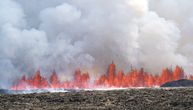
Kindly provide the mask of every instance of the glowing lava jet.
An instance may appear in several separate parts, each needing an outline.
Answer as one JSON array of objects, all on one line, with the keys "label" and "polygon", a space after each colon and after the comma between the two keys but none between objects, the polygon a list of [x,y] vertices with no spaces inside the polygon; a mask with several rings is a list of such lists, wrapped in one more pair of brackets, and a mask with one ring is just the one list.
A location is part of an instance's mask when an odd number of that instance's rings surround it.
[{"label": "glowing lava jet", "polygon": [[[94,83],[90,83],[90,80],[89,73],[81,73],[81,71],[80,70],[76,70],[73,79],[69,81],[65,81],[63,82],[59,81],[58,77],[56,72],[54,70],[53,72],[49,79],[45,78],[46,77],[41,76],[40,70],[37,70],[34,76],[32,77],[26,78],[25,74],[19,81],[16,81],[11,88],[13,90],[23,90],[42,89],[46,89],[50,88],[55,89],[61,89],[59,88],[66,89],[85,89],[92,88],[90,89],[104,87],[109,88],[114,87],[118,88],[137,87],[148,87],[159,86],[164,83],[175,80],[184,79],[182,78],[187,78],[184,74],[184,72],[182,68],[178,66],[177,65],[174,71],[173,71],[167,68],[163,70],[161,74],[159,75],[155,75],[145,72],[143,68],[139,70],[135,69],[131,69],[128,73],[123,73],[123,71],[119,70],[117,74],[116,71],[116,66],[112,61],[112,64],[110,64],[108,69],[108,73],[106,74],[101,75],[98,79],[95,79]],[[190,79],[193,79],[192,75],[191,77],[190,75]]]}]

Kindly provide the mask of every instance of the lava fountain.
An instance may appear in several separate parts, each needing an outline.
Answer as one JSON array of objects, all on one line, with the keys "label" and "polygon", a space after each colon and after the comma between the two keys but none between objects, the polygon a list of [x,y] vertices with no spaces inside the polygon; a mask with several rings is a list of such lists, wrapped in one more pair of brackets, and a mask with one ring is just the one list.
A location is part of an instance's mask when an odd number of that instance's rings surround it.
[{"label": "lava fountain", "polygon": [[173,70],[167,68],[163,69],[161,74],[159,75],[154,75],[150,73],[146,72],[145,72],[143,68],[139,69],[131,69],[129,72],[125,73],[121,70],[120,70],[116,73],[115,68],[116,70],[116,66],[113,62],[109,65],[107,73],[102,75],[98,78],[95,79],[94,83],[90,83],[90,78],[89,73],[82,73],[79,69],[75,71],[73,80],[64,81],[64,82],[59,81],[57,73],[53,71],[52,75],[48,78],[41,76],[41,74],[40,70],[37,70],[34,76],[30,77],[22,76],[20,80],[14,82],[11,88],[13,90],[25,90],[46,89],[93,89],[102,87],[109,88],[119,88],[140,87],[150,87],[159,86],[165,83],[170,81],[182,79],[184,78],[193,79],[193,76],[189,76],[189,77],[185,75],[183,69],[179,66],[175,66],[177,67]]}]

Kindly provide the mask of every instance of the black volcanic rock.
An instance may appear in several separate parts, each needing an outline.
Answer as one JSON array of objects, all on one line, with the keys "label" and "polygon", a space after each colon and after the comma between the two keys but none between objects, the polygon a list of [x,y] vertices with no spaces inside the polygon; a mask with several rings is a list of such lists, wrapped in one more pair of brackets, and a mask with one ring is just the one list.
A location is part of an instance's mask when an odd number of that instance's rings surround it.
[{"label": "black volcanic rock", "polygon": [[193,88],[173,88],[169,89],[161,88],[147,88],[143,89],[132,89],[120,90],[98,91],[79,91],[75,92],[55,93],[43,93],[23,94],[0,94],[0,110],[193,110]]},{"label": "black volcanic rock", "polygon": [[191,80],[184,79],[180,79],[180,80],[168,82],[160,86],[163,87],[193,87],[193,81]]}]

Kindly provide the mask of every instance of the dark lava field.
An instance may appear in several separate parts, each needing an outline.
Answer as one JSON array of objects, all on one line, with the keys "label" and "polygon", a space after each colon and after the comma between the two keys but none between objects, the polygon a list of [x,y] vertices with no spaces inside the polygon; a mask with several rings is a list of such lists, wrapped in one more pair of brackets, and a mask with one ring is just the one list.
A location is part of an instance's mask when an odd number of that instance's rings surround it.
[{"label": "dark lava field", "polygon": [[114,90],[110,90],[106,91],[102,90],[90,91],[76,91],[56,93],[42,93],[22,94],[0,94],[0,110],[73,110],[77,109],[88,110],[140,110],[193,110],[193,88],[157,88],[159,89],[153,88],[148,88],[144,89],[134,89]]}]

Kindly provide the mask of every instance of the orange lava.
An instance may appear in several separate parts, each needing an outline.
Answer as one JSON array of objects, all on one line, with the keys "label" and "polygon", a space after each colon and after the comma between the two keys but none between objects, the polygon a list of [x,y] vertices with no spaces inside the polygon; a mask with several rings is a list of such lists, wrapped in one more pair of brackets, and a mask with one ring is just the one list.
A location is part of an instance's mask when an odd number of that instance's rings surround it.
[{"label": "orange lava", "polygon": [[[109,66],[107,74],[104,74],[100,76],[101,77],[95,79],[94,83],[91,84],[90,81],[89,73],[81,73],[81,71],[80,70],[76,70],[74,74],[74,78],[72,80],[63,82],[59,81],[58,77],[56,72],[54,70],[53,72],[49,79],[45,78],[46,77],[41,76],[40,70],[37,70],[34,76],[32,77],[26,78],[26,75],[22,76],[22,78],[12,85],[11,89],[14,90],[22,90],[41,89],[49,89],[47,88],[57,89],[61,88],[66,89],[82,89],[97,88],[104,87],[108,88],[113,87],[119,88],[136,87],[150,87],[159,86],[167,82],[181,79],[186,78],[188,77],[184,75],[184,72],[182,68],[178,66],[174,69],[174,71],[167,69],[169,68],[164,69],[160,75],[155,75],[145,72],[143,68],[139,70],[135,69],[131,69],[128,73],[123,73],[123,71],[119,70],[117,74],[116,71],[116,65],[112,62]],[[193,75],[188,78],[193,80]]]}]

